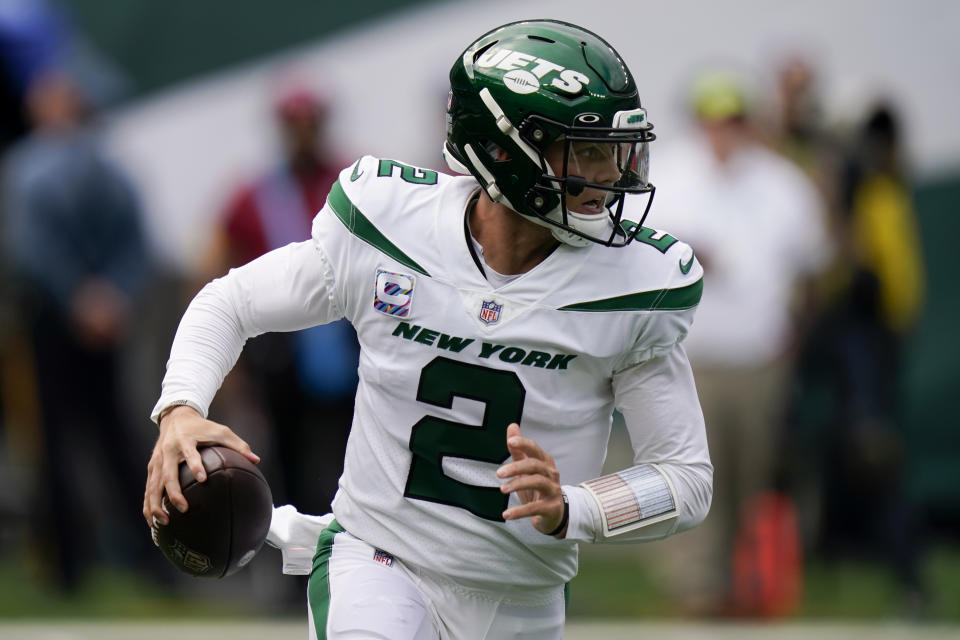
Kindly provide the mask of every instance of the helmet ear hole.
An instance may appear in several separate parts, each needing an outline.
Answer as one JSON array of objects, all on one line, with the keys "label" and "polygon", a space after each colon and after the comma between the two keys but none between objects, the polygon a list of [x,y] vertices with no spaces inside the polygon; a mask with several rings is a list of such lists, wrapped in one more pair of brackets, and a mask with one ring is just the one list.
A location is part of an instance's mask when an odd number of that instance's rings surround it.
[{"label": "helmet ear hole", "polygon": [[490,140],[483,140],[479,143],[484,150],[494,162],[502,162],[509,161],[511,156],[508,151],[504,149],[494,141]]}]

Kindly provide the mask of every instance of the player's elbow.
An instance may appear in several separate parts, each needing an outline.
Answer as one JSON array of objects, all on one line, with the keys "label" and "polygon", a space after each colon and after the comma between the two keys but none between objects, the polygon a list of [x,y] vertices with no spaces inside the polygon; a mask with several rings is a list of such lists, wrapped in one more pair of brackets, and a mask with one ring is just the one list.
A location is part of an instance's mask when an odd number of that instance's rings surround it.
[{"label": "player's elbow", "polygon": [[196,295],[191,302],[189,309],[205,318],[207,322],[221,327],[225,330],[240,337],[244,341],[262,332],[243,320],[243,300],[250,298],[248,292],[244,292],[233,275],[232,269],[227,275],[215,279],[207,283]]},{"label": "player's elbow", "polygon": [[698,525],[706,518],[711,505],[713,493],[713,466],[708,462],[686,465],[682,469],[684,488],[678,526],[676,532],[684,531],[693,528]]}]

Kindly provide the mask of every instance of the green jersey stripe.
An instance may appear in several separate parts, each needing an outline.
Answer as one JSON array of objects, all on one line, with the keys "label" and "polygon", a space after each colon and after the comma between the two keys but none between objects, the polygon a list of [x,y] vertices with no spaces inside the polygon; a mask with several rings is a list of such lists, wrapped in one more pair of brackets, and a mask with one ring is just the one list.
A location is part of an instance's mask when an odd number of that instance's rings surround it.
[{"label": "green jersey stripe", "polygon": [[681,310],[691,308],[697,305],[701,298],[703,287],[703,282],[702,278],[691,284],[681,288],[646,291],[609,298],[578,303],[564,306],[559,310],[596,312],[619,311],[672,310]]},{"label": "green jersey stripe", "polygon": [[325,640],[330,601],[329,562],[335,535],[345,531],[335,519],[321,533],[318,539],[317,550],[314,557],[313,566],[308,585],[308,600],[318,640]]},{"label": "green jersey stripe", "polygon": [[386,238],[352,202],[346,194],[338,180],[332,187],[328,196],[327,202],[337,217],[347,228],[351,233],[378,250],[397,261],[421,274],[429,277],[430,275],[427,271]]}]

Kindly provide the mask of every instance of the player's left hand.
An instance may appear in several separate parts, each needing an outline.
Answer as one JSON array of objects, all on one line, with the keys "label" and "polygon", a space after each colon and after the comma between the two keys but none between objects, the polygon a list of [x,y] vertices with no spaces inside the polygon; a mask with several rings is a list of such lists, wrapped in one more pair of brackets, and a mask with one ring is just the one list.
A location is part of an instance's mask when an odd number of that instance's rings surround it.
[{"label": "player's left hand", "polygon": [[[564,512],[564,506],[558,472],[553,458],[540,447],[534,440],[523,437],[520,426],[515,423],[509,425],[506,434],[507,446],[513,460],[501,466],[497,471],[497,477],[508,480],[500,486],[501,493],[516,493],[522,504],[508,509],[502,513],[505,520],[512,520],[530,516],[533,527],[545,534],[553,532],[561,522]],[[555,535],[562,539],[567,534],[565,529]]]}]

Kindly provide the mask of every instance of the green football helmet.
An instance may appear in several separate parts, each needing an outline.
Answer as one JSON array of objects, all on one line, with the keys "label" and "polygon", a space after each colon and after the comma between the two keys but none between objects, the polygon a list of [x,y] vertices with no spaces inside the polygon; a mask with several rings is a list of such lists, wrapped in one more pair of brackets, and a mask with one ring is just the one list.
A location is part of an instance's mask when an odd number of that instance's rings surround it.
[{"label": "green football helmet", "polygon": [[[655,190],[648,180],[648,143],[655,139],[630,71],[615,50],[599,36],[572,24],[550,20],[530,20],[506,24],[480,37],[465,50],[451,69],[444,158],[453,171],[474,176],[492,200],[553,231],[559,241],[579,247],[594,242],[609,246],[624,246],[634,238],[650,208]],[[577,173],[577,164],[573,161],[584,147],[603,148],[615,162],[620,178],[595,184]],[[625,196],[631,194],[649,194],[640,221],[621,220]],[[582,195],[586,189],[603,194],[593,207],[598,213],[580,213],[567,209],[567,198]],[[558,142],[563,145],[562,166],[550,166],[545,156],[548,147]]]}]

